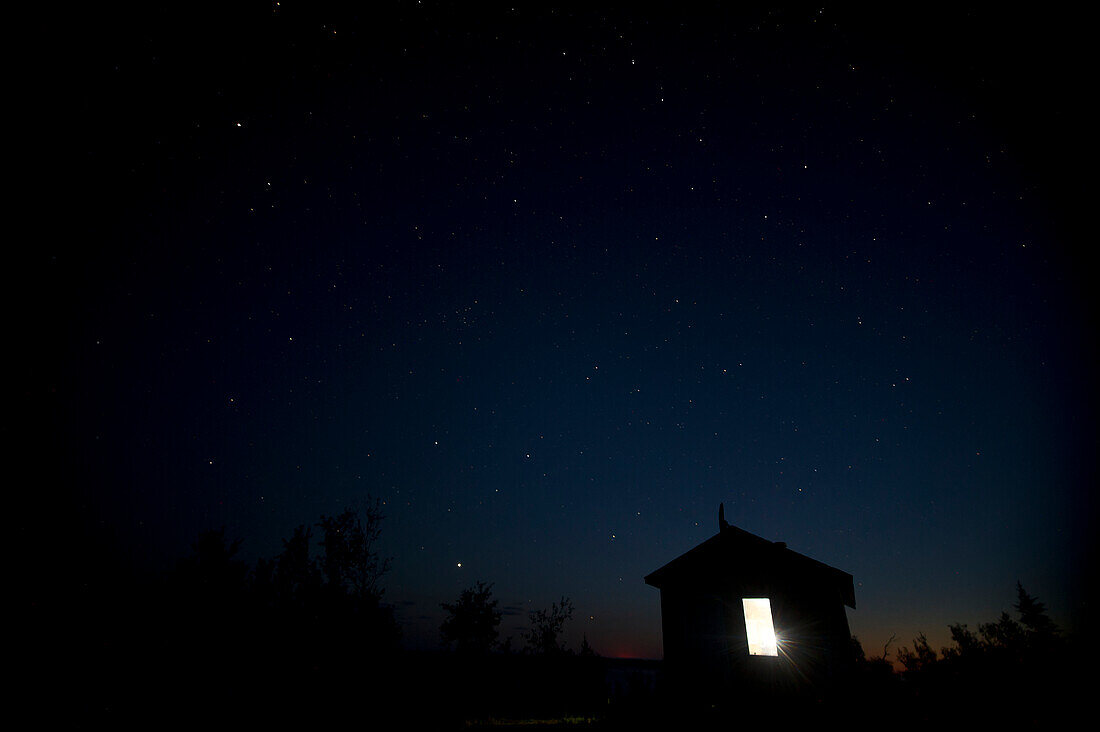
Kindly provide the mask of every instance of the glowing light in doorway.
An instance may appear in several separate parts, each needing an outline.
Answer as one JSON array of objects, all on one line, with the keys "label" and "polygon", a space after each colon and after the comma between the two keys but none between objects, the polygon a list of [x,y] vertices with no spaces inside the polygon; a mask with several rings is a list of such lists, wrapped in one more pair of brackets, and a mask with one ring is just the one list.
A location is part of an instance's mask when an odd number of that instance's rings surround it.
[{"label": "glowing light in doorway", "polygon": [[749,652],[750,655],[777,656],[778,652],[769,599],[765,598],[743,598],[743,604]]}]

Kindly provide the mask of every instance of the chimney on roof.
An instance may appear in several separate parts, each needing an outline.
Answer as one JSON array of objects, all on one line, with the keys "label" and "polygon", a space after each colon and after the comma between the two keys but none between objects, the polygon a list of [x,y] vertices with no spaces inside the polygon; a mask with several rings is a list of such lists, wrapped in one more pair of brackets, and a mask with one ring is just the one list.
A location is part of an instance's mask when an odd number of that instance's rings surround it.
[{"label": "chimney on roof", "polygon": [[724,505],[720,501],[719,512],[719,528],[720,532],[730,526],[724,517]]}]

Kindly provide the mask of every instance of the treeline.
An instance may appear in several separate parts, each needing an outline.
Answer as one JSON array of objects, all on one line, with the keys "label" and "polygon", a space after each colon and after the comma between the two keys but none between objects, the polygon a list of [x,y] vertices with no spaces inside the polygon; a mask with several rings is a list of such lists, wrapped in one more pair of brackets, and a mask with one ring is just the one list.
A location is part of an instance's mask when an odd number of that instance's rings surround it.
[{"label": "treeline", "polygon": [[592,719],[608,711],[608,697],[601,661],[584,636],[578,652],[568,648],[563,637],[565,625],[572,617],[574,608],[569,598],[563,597],[548,608],[531,611],[528,616],[529,626],[521,632],[522,645],[516,648],[511,637],[500,640],[499,625],[503,616],[492,593],[493,585],[481,581],[462,591],[454,603],[442,603],[446,616],[440,627],[441,641],[452,653],[434,660],[435,672],[448,679],[448,683],[437,685],[442,699],[465,720],[496,718],[569,718]]},{"label": "treeline", "polygon": [[903,669],[896,673],[889,658],[889,642],[880,655],[866,658],[857,638],[853,637],[857,674],[852,686],[878,710],[905,708],[904,716],[897,721],[904,727],[922,727],[940,722],[959,726],[1004,724],[1016,728],[1045,728],[1059,720],[1067,721],[1072,711],[1080,708],[1087,678],[1081,648],[1049,618],[1045,605],[1017,583],[1016,618],[1004,611],[997,620],[978,624],[977,633],[962,623],[949,625],[952,644],[937,650],[932,647],[923,632],[896,652],[896,661]]},{"label": "treeline", "polygon": [[[442,653],[427,655],[400,651],[400,627],[382,597],[389,561],[377,551],[383,517],[378,501],[296,528],[276,556],[249,564],[238,557],[241,541],[228,539],[222,530],[203,532],[173,569],[150,581],[75,588],[72,602],[37,611],[25,627],[16,627],[35,651],[19,672],[29,677],[39,721],[63,714],[86,722],[95,720],[123,727],[156,727],[200,723],[289,726],[345,723],[387,727],[423,725],[453,729],[474,720],[543,718],[597,720],[606,728],[671,728],[690,718],[696,728],[726,727],[732,717],[745,718],[744,694],[728,705],[692,711],[663,687],[640,678],[629,695],[609,695],[606,662],[584,640],[576,651],[565,646],[564,631],[575,610],[568,597],[528,614],[528,626],[517,639],[500,637],[501,611],[491,583],[477,582],[441,607],[446,613],[439,629]],[[963,624],[950,625],[952,645],[935,651],[922,633],[895,656],[904,671],[895,674],[888,645],[870,658],[853,636],[851,673],[825,695],[783,704],[786,719],[889,719],[892,726],[916,729],[942,723],[1041,726],[1066,715],[1083,696],[1082,649],[1057,629],[1042,603],[1017,585],[1016,618],[1007,613],[973,631]]]},{"label": "treeline", "polygon": [[159,725],[233,716],[242,724],[334,720],[375,709],[396,688],[394,672],[399,654],[400,630],[391,609],[383,603],[382,580],[390,564],[376,551],[382,518],[379,502],[372,502],[363,511],[348,510],[295,529],[276,556],[249,564],[238,557],[241,541],[227,539],[223,530],[203,531],[192,545],[190,553],[167,572],[131,585],[105,582],[75,607],[71,626],[58,628],[72,657],[76,677],[64,701],[78,717],[130,725]]},{"label": "treeline", "polygon": [[342,723],[400,725],[416,720],[440,727],[460,726],[465,720],[510,714],[561,716],[596,712],[606,700],[598,658],[585,639],[577,653],[566,647],[563,630],[575,611],[568,597],[529,614],[529,626],[517,641],[499,638],[500,611],[490,584],[479,582],[442,607],[448,612],[440,630],[440,653],[432,655],[401,652],[401,629],[384,598],[384,580],[391,563],[377,550],[384,516],[375,500],[360,510],[350,509],[295,528],[277,555],[250,564],[239,557],[241,540],[228,538],[223,530],[203,531],[171,570],[137,584],[103,583],[72,606],[71,624],[58,628],[70,682],[59,697],[69,716],[129,726],[158,726],[231,719],[241,724],[307,725]]}]

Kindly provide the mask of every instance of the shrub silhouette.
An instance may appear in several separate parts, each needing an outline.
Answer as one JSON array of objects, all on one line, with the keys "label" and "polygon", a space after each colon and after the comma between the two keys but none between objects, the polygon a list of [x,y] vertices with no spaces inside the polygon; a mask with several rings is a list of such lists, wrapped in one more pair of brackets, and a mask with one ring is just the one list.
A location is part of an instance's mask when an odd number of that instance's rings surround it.
[{"label": "shrub silhouette", "polygon": [[566,653],[564,641],[559,640],[563,632],[565,623],[571,618],[574,610],[572,603],[568,598],[562,597],[560,601],[552,604],[550,608],[529,612],[530,627],[522,633],[528,651],[534,654],[551,656]]},{"label": "shrub silhouette", "polygon": [[454,604],[441,603],[441,607],[449,613],[439,629],[446,645],[454,644],[456,651],[468,655],[483,655],[489,653],[495,645],[499,634],[498,627],[502,618],[502,612],[497,609],[498,601],[492,597],[491,589],[493,585],[478,581],[474,587],[464,589]]}]

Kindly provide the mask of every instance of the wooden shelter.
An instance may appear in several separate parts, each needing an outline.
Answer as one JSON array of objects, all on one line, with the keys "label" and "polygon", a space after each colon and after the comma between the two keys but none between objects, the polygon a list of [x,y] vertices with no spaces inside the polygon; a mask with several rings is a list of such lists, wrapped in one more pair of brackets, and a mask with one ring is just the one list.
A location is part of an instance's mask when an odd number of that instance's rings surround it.
[{"label": "wooden shelter", "polygon": [[850,669],[853,658],[851,637],[845,607],[855,608],[854,583],[852,575],[788,549],[784,543],[769,541],[726,523],[721,516],[719,533],[645,577],[645,583],[660,589],[666,675],[671,683],[690,693],[709,697],[779,691],[817,693]]}]

